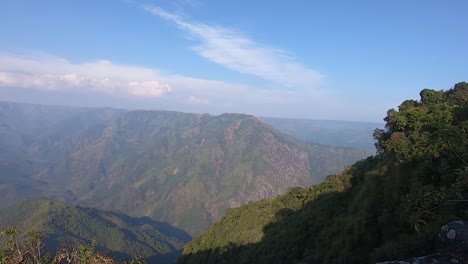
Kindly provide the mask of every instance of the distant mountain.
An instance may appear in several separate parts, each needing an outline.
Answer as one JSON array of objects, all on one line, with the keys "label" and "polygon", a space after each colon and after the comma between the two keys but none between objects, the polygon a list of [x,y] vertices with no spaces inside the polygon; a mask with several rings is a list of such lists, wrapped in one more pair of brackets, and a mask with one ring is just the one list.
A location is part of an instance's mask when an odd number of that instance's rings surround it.
[{"label": "distant mountain", "polygon": [[[87,144],[86,139],[94,135],[82,133],[93,133],[94,129],[126,112],[125,110],[106,108],[77,108],[61,106],[50,106],[4,102],[0,102],[0,207],[12,204],[22,198],[46,196],[56,196],[60,199],[73,196],[72,190],[64,189],[60,186],[55,187],[31,177],[41,170],[61,159],[67,153],[78,149]],[[79,139],[85,141],[75,141]]]},{"label": "distant mountain", "polygon": [[188,234],[181,230],[173,227],[166,223],[157,222],[147,217],[139,218],[130,217],[123,214],[109,211],[103,211],[92,208],[67,205],[61,202],[43,199],[30,199],[16,204],[0,211],[0,228],[16,225],[17,229],[23,233],[38,231],[42,233],[46,251],[53,252],[62,247],[66,247],[92,244],[92,240],[96,240],[96,250],[119,261],[129,260],[136,257],[141,257],[152,263],[172,263],[180,253],[183,246],[190,238]]},{"label": "distant mountain", "polygon": [[[447,222],[468,219],[468,83],[458,83],[449,91],[421,90],[421,100],[405,100],[397,110],[388,110],[385,129],[376,131],[378,154],[358,162],[340,174],[327,177],[322,183],[305,188],[293,188],[288,193],[228,210],[221,220],[185,246],[183,256],[177,262],[181,264],[206,263],[372,263],[402,259],[433,254],[438,243],[435,238]],[[466,247],[448,252],[447,263],[462,263],[456,259],[466,260]],[[450,230],[456,239],[447,239],[449,245],[464,245],[458,237],[464,232]]]},{"label": "distant mountain", "polygon": [[384,123],[360,122],[325,120],[296,119],[290,118],[281,118],[261,117],[262,120],[270,124],[277,129],[285,133],[296,137],[299,139],[310,142],[317,142],[325,145],[350,147],[364,150],[372,152],[375,152],[375,141],[372,136],[375,129],[380,129],[384,127]]},{"label": "distant mountain", "polygon": [[[82,205],[121,211],[136,216],[148,216],[161,221],[166,221],[193,234],[198,234],[221,217],[228,208],[239,206],[248,202],[262,199],[286,192],[290,187],[305,186],[322,181],[325,176],[341,171],[345,166],[367,156],[368,152],[350,148],[334,147],[304,142],[282,133],[255,117],[241,114],[226,114],[215,116],[164,111],[128,111],[112,109],[65,108],[5,103],[0,106],[2,140],[8,147],[0,150],[0,156],[4,158],[1,167],[0,187],[7,191],[1,194],[6,200],[13,201],[29,196],[47,196]],[[19,190],[27,190],[26,194]]]}]

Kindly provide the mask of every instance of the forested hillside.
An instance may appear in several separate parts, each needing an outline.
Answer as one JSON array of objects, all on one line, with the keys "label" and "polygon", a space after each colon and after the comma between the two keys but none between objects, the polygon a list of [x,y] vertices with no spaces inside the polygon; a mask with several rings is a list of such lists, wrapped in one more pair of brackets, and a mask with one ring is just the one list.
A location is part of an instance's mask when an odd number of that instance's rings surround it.
[{"label": "forested hillside", "polygon": [[[20,236],[33,232],[38,232],[42,235],[43,247],[43,255],[50,253],[54,254],[62,248],[70,248],[82,245],[95,246],[100,253],[120,261],[129,260],[139,257],[152,263],[172,263],[179,254],[184,244],[190,239],[189,235],[182,230],[172,227],[166,223],[158,222],[146,217],[137,218],[114,212],[76,206],[70,206],[60,202],[43,199],[31,199],[19,203],[0,211],[0,227],[2,231],[8,227],[15,226]],[[0,239],[0,244],[4,245],[5,239],[2,232]]]},{"label": "forested hillside", "polygon": [[385,118],[386,127],[375,131],[377,155],[358,162],[340,174],[328,177],[323,183],[306,188],[294,188],[284,195],[256,202],[237,208],[228,210],[224,217],[201,235],[184,247],[184,256],[179,259],[179,263],[373,263],[377,261],[401,259],[428,254],[434,250],[436,235],[442,225],[451,220],[468,219],[468,83],[458,83],[449,91],[421,90],[421,100],[408,100],[402,103],[397,110],[390,110]]}]

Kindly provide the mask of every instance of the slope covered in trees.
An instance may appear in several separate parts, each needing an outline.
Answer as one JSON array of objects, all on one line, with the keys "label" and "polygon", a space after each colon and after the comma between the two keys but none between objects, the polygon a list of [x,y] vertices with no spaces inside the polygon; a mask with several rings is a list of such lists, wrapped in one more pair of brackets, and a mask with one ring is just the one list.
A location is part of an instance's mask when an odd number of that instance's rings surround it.
[{"label": "slope covered in trees", "polygon": [[[181,252],[183,245],[191,238],[188,234],[167,224],[152,220],[147,217],[141,218],[135,218],[119,213],[83,207],[67,205],[61,202],[44,199],[29,199],[0,211],[0,226],[2,230],[14,225],[21,234],[27,234],[31,232],[41,232],[44,251],[54,253],[63,247],[67,248],[76,247],[80,245],[90,245],[95,244],[96,250],[103,254],[120,261],[129,260],[139,257],[150,262],[165,263],[172,263]],[[0,244],[3,244],[4,237],[0,236]]]},{"label": "slope covered in trees", "polygon": [[452,220],[468,219],[468,83],[459,83],[447,91],[423,90],[419,101],[409,100],[402,103],[397,110],[388,111],[385,129],[376,129],[375,135],[378,154],[357,163],[338,175],[328,177],[323,183],[306,188],[294,188],[284,195],[256,202],[237,208],[228,210],[224,217],[204,233],[185,246],[183,255],[178,263],[373,263],[377,261],[401,259],[431,253],[434,248],[436,235],[442,225]]}]

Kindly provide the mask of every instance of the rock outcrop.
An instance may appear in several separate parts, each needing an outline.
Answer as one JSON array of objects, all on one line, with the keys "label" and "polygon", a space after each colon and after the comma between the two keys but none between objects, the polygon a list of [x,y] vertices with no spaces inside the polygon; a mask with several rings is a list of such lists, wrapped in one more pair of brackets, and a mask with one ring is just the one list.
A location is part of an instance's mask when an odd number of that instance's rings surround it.
[{"label": "rock outcrop", "polygon": [[468,259],[468,221],[453,221],[443,226],[438,236],[438,252],[434,254],[426,256],[412,258],[405,261],[392,261],[380,262],[376,264],[427,264],[431,263],[448,264],[464,264]]},{"label": "rock outcrop", "polygon": [[448,224],[443,226],[438,236],[439,244],[440,251],[450,255],[458,257],[466,262],[468,259],[468,221],[453,221]]}]

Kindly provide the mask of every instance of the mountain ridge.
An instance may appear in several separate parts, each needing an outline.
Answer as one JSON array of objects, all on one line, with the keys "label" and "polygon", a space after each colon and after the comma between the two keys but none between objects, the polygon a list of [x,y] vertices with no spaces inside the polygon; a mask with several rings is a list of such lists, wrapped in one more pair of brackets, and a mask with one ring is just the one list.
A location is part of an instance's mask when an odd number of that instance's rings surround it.
[{"label": "mountain ridge", "polygon": [[380,129],[384,127],[384,123],[370,122],[362,122],[348,121],[330,120],[308,119],[286,118],[264,117],[259,117],[260,119],[276,128],[284,133],[291,135],[301,140],[308,142],[322,142],[320,144],[337,146],[350,147],[365,150],[374,153],[376,149],[374,145],[375,141],[372,134],[375,129]]},{"label": "mountain ridge", "polygon": [[[254,116],[228,113],[216,116],[167,111],[140,110],[136,111],[122,111],[114,109],[79,109],[75,112],[71,108],[56,115],[44,105],[36,111],[30,105],[22,109],[8,111],[0,104],[0,113],[9,118],[2,118],[8,126],[0,127],[0,133],[5,134],[4,142],[18,142],[15,146],[24,153],[13,162],[21,162],[29,166],[23,177],[17,177],[18,173],[3,176],[4,185],[0,184],[0,189],[9,190],[12,201],[23,194],[13,193],[30,183],[28,195],[37,196],[46,196],[80,205],[117,210],[136,216],[143,215],[181,227],[193,234],[198,233],[222,216],[226,209],[285,192],[289,187],[307,186],[343,169],[347,165],[368,155],[366,151],[307,143],[279,131]],[[11,162],[9,149],[0,150],[0,156]],[[23,125],[30,117],[35,118],[39,114],[41,122],[36,121]],[[9,141],[15,134],[18,140]],[[0,161],[0,170],[5,163]]]}]

